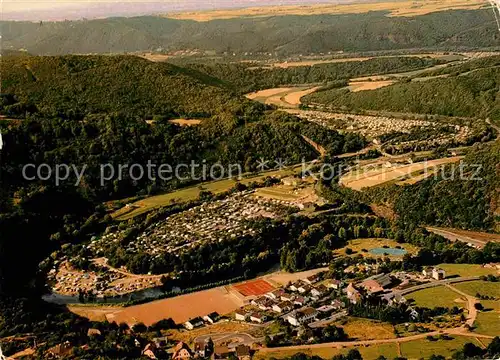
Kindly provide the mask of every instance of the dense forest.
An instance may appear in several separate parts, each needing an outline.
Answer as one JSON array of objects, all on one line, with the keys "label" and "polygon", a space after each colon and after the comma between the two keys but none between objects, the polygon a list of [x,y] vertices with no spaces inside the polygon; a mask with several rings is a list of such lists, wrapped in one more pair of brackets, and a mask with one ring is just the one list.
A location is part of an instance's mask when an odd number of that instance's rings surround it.
[{"label": "dense forest", "polygon": [[58,55],[72,53],[86,54],[97,53],[117,53],[143,51],[166,51],[184,49],[197,49],[222,53],[275,53],[279,55],[293,55],[339,51],[359,51],[424,48],[438,48],[450,50],[469,48],[475,49],[500,45],[498,32],[492,11],[488,9],[470,11],[460,10],[438,12],[412,17],[388,17],[385,12],[371,12],[363,14],[296,16],[279,16],[256,18],[240,18],[199,22],[150,16],[57,22],[1,22],[3,49],[24,49],[35,55]]},{"label": "dense forest", "polygon": [[379,110],[464,117],[483,118],[489,117],[495,121],[500,120],[500,101],[498,97],[498,89],[500,85],[500,68],[492,67],[493,68],[478,69],[465,75],[414,82],[404,82],[387,87],[372,91],[358,92],[354,93],[347,90],[329,90],[309,95],[302,99],[307,103],[314,103],[325,104],[336,109],[347,110]]},{"label": "dense forest", "polygon": [[2,59],[2,96],[0,106],[0,111],[6,115],[24,117],[26,113],[37,113],[47,117],[57,116],[81,119],[88,114],[103,113],[119,113],[131,116],[139,116],[144,119],[159,115],[170,117],[186,116],[191,117],[207,117],[218,112],[235,112],[242,111],[250,105],[242,99],[233,95],[231,91],[222,85],[221,81],[190,69],[182,68],[166,63],[154,63],[138,57],[130,56],[76,56],[54,57],[6,57]]},{"label": "dense forest", "polygon": [[443,61],[429,58],[409,57],[384,57],[360,61],[344,62],[285,68],[255,68],[253,64],[247,65],[232,63],[198,64],[189,62],[185,60],[175,60],[180,64],[224,81],[238,92],[243,93],[290,84],[312,84],[316,83],[325,84],[334,84],[342,81],[346,81],[351,78],[372,75],[402,72],[425,68],[442,63]]}]

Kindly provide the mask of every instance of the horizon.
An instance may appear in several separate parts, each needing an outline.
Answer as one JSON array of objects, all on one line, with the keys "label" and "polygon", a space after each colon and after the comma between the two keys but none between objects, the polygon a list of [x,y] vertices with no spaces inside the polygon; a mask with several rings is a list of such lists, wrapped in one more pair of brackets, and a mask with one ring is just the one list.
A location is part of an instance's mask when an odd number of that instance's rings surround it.
[{"label": "horizon", "polygon": [[110,0],[101,1],[91,0],[67,1],[69,0],[36,1],[2,0],[1,5],[1,20],[8,21],[62,21],[66,20],[99,19],[113,17],[127,17],[197,11],[205,11],[238,9],[256,7],[299,5],[355,3],[357,0],[213,0],[209,2],[198,0],[166,0],[160,1],[138,0],[128,0],[124,1]]}]

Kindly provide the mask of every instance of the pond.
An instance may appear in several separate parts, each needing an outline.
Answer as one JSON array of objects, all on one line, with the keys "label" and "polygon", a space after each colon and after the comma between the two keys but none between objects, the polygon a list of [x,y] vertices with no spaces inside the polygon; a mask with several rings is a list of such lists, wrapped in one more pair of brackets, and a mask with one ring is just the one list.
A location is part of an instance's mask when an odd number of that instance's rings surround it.
[{"label": "pond", "polygon": [[374,255],[382,255],[387,254],[393,256],[402,256],[406,254],[408,252],[404,249],[394,248],[376,248],[369,250],[370,251],[368,252]]}]

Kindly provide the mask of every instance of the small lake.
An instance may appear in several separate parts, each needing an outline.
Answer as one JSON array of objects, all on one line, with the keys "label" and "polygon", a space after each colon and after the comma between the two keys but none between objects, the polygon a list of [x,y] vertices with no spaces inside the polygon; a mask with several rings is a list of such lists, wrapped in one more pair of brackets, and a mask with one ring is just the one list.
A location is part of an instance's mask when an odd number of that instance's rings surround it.
[{"label": "small lake", "polygon": [[402,256],[406,254],[408,252],[404,249],[394,248],[376,248],[369,250],[369,253],[376,255],[382,255],[387,254],[393,256]]}]

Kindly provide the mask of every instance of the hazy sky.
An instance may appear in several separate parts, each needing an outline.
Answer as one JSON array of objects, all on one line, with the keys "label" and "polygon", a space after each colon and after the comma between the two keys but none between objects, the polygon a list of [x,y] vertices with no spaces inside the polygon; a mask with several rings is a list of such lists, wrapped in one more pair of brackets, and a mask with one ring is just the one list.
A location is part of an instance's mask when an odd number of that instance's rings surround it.
[{"label": "hazy sky", "polygon": [[326,0],[206,0],[159,0],[155,1],[147,0],[75,0],[71,1],[65,0],[39,0],[35,1],[19,0],[0,0],[2,4],[2,16],[4,20],[57,20],[89,18],[113,16],[127,16],[170,12],[175,11],[216,9],[223,8],[294,4],[317,3],[336,3],[340,1]]}]

